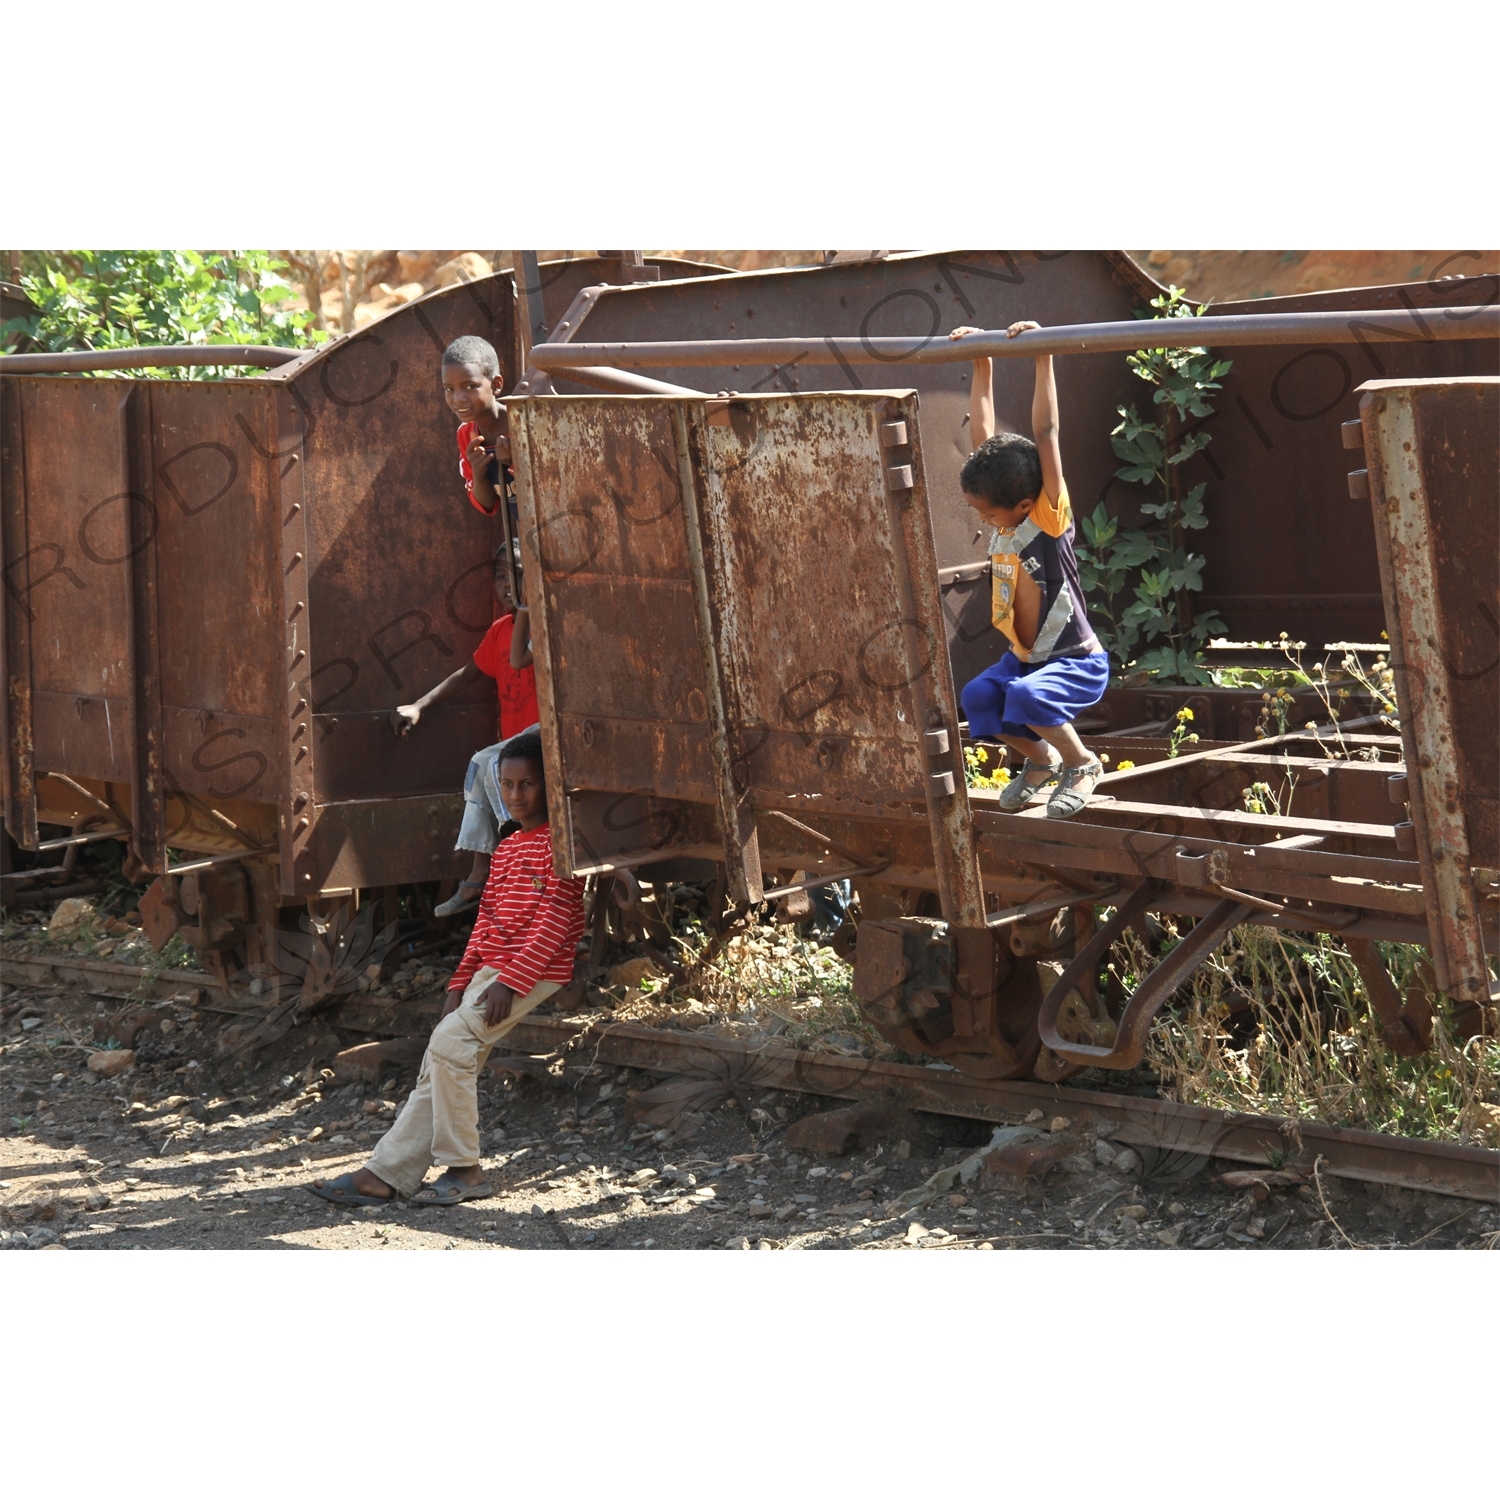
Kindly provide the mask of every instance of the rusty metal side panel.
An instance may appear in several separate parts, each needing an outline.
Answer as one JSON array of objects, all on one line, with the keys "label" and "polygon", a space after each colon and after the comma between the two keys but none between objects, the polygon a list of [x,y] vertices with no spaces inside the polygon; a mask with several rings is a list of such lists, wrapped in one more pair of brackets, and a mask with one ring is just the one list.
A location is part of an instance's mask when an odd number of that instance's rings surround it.
[{"label": "rusty metal side panel", "polygon": [[33,724],[37,775],[53,769],[124,782],[130,775],[130,572],[132,512],[143,503],[132,491],[125,415],[133,381],[39,378],[15,381],[24,431],[25,532],[23,565],[27,575],[19,603],[29,625]]},{"label": "rusty metal side panel", "polygon": [[[929,819],[938,842],[940,886],[956,920],[983,916],[957,749],[957,710],[945,653],[914,397],[909,393],[859,392],[701,400],[643,397],[532,398],[515,405],[525,432],[521,470],[527,556],[544,581],[545,603],[536,622],[544,722],[554,706],[557,726],[548,775],[571,791],[637,792],[717,806],[732,887],[754,900],[760,882],[753,807],[780,806],[874,818]],[[566,856],[576,868],[591,861],[569,836]]]},{"label": "rusty metal side panel", "polygon": [[279,695],[274,618],[275,581],[281,569],[273,496],[276,483],[273,392],[249,382],[150,382],[152,454],[158,524],[155,546],[159,579],[158,615],[162,649],[162,704],[203,714],[206,726],[217,713],[273,721]]},{"label": "rusty metal side panel", "polygon": [[729,710],[743,740],[734,759],[744,758],[756,789],[787,795],[815,789],[824,796],[881,812],[887,802],[922,802],[926,767],[912,701],[913,656],[924,670],[942,644],[928,639],[903,602],[904,550],[892,506],[877,428],[888,406],[895,421],[907,414],[894,400],[809,395],[730,402],[697,430],[703,452],[703,501],[711,535],[714,590],[725,643],[725,669],[735,695]]},{"label": "rusty metal side panel", "polygon": [[1439,985],[1460,1000],[1482,1000],[1490,990],[1471,866],[1497,864],[1497,791],[1500,787],[1500,639],[1496,560],[1500,555],[1500,523],[1495,498],[1500,489],[1500,378],[1455,381],[1367,383],[1360,405],[1387,616],[1391,624],[1402,737]]},{"label": "rusty metal side panel", "polygon": [[314,877],[297,894],[387,886],[406,882],[457,878],[468,872],[473,856],[453,850],[454,838],[462,816],[463,797],[460,791],[437,796],[360,800],[322,805],[318,810],[311,854],[298,868]]},{"label": "rusty metal side panel", "polygon": [[457,422],[444,404],[440,372],[441,351],[460,334],[509,337],[511,311],[494,303],[510,284],[485,281],[424,301],[343,342],[292,377],[288,393],[301,434],[303,549],[305,617],[297,648],[308,652],[297,678],[309,712],[315,801],[325,803],[442,793],[461,785],[469,755],[497,737],[495,685],[486,679],[428,711],[415,731],[399,741],[388,726],[392,707],[412,701],[464,665],[494,619],[492,560],[501,535],[499,521],[475,511],[464,492],[455,437]]},{"label": "rusty metal side panel", "polygon": [[531,489],[543,507],[535,521],[523,520],[523,547],[528,566],[539,560],[547,591],[547,646],[555,668],[549,681],[568,786],[618,792],[651,789],[664,796],[712,801],[712,780],[706,770],[707,708],[703,667],[695,646],[697,631],[671,413],[668,403],[625,399],[615,408],[592,401],[524,402],[528,420]]},{"label": "rusty metal side panel", "polygon": [[[1385,626],[1379,565],[1361,505],[1349,500],[1338,424],[1358,417],[1362,381],[1385,378],[1460,378],[1497,373],[1500,352],[1490,340],[1436,340],[1428,336],[1425,310],[1465,296],[1495,298],[1495,278],[1480,278],[1464,294],[1450,281],[1224,304],[1212,308],[1197,337],[1212,348],[1212,318],[1247,313],[1346,311],[1357,332],[1361,311],[1408,309],[1411,321],[1404,337],[1368,333],[1361,343],[1339,346],[1310,344],[1243,347],[1223,351],[1234,364],[1213,404],[1215,411],[1201,425],[1213,442],[1183,465],[1183,485],[1207,481],[1210,524],[1197,548],[1207,556],[1198,607],[1220,611],[1235,639],[1273,639],[1282,629],[1316,649],[1337,640],[1374,641]],[[1119,483],[1114,496],[1144,495],[1142,486]]]}]

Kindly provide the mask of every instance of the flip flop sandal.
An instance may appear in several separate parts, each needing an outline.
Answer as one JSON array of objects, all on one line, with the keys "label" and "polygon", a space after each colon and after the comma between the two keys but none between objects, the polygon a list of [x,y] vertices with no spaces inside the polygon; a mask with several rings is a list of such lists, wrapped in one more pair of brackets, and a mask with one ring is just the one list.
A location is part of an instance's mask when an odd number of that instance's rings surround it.
[{"label": "flip flop sandal", "polygon": [[[1021,771],[1015,774],[1001,791],[998,800],[1000,808],[1005,811],[1018,811],[1040,800],[1057,781],[1063,768],[1062,762],[1035,762],[1025,758]],[[1029,782],[1026,777],[1037,772],[1047,772],[1046,779],[1040,782]]]},{"label": "flip flop sandal", "polygon": [[334,1179],[321,1183],[307,1184],[308,1191],[325,1200],[336,1204],[350,1206],[380,1206],[389,1204],[394,1201],[394,1193],[389,1197],[376,1197],[363,1194],[354,1186],[352,1173],[345,1173]]},{"label": "flip flop sandal", "polygon": [[465,890],[474,890],[482,892],[485,882],[465,880],[460,885],[454,895],[433,909],[435,917],[445,917],[457,914],[477,905],[477,900],[467,899],[462,895]]},{"label": "flip flop sandal", "polygon": [[481,1199],[493,1196],[495,1191],[494,1184],[487,1180],[478,1184],[469,1184],[445,1172],[437,1181],[421,1189],[409,1200],[413,1206],[451,1206],[470,1199]]},{"label": "flip flop sandal", "polygon": [[1050,818],[1064,819],[1073,817],[1087,804],[1097,782],[1104,774],[1104,767],[1097,759],[1082,766],[1066,768],[1048,803],[1046,815]]}]

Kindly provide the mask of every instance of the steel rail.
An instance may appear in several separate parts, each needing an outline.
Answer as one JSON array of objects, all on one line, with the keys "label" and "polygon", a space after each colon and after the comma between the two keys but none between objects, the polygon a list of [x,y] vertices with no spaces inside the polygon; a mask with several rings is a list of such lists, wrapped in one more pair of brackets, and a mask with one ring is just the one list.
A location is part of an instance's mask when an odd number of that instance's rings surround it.
[{"label": "steel rail", "polygon": [[[1008,1124],[1040,1107],[1050,1116],[1101,1127],[1109,1138],[1174,1157],[1213,1156],[1264,1167],[1275,1153],[1292,1157],[1309,1173],[1318,1157],[1329,1175],[1500,1203],[1500,1151],[1393,1136],[1271,1116],[1244,1115],[1151,1099],[1018,1080],[982,1081],[945,1066],[915,1066],[816,1053],[772,1042],[755,1045],[732,1039],[605,1022],[574,1022],[528,1016],[509,1033],[501,1046],[514,1051],[554,1051],[564,1048],[606,1064],[846,1099],[899,1097],[910,1108]],[[347,1004],[339,1023],[349,1024]]]},{"label": "steel rail", "polygon": [[587,366],[648,367],[863,364],[956,363],[987,357],[1015,358],[1204,345],[1212,348],[1272,344],[1350,344],[1378,338],[1422,342],[1500,337],[1500,305],[1494,306],[1239,315],[1188,320],[1150,320],[1058,326],[1026,332],[1010,339],[1004,330],[982,331],[954,341],[938,331],[925,336],[818,336],[740,340],[539,343],[531,349],[531,364],[557,377]]},{"label": "steel rail", "polygon": [[[704,1077],[839,1099],[900,1098],[909,1108],[1006,1124],[1035,1110],[1102,1127],[1109,1138],[1177,1157],[1214,1156],[1264,1167],[1274,1151],[1310,1164],[1320,1155],[1329,1175],[1494,1203],[1500,1202],[1500,1150],[1393,1136],[1272,1116],[1249,1115],[1024,1080],[980,1080],[944,1065],[915,1066],[812,1052],[771,1041],[756,1045],[735,1039],[592,1020],[576,1021],[529,1016],[517,1024],[501,1045],[512,1052],[549,1052],[567,1049],[603,1063],[665,1074]],[[93,981],[129,992],[114,998],[140,998],[150,978],[149,993],[163,998],[194,989],[199,1009],[243,1016],[267,1014],[269,1007],[227,992],[217,977],[199,971],[158,971],[68,955],[41,955],[14,948],[4,953],[8,984]],[[337,1015],[340,1028],[390,1036],[425,1034],[439,1017],[440,1001],[409,1001],[387,1005],[352,996],[340,1004]]]},{"label": "steel rail", "polygon": [[175,345],[145,346],[94,351],[70,351],[0,355],[0,375],[85,373],[101,371],[198,366],[249,366],[272,368],[292,362],[310,351],[277,346],[225,345]]}]

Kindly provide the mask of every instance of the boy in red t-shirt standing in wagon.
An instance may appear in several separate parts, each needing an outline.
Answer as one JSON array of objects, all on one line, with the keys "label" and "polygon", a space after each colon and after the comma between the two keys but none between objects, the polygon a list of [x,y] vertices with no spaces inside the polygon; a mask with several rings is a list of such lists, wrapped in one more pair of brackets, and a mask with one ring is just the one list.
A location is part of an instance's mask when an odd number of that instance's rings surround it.
[{"label": "boy in red t-shirt standing in wagon", "polygon": [[470,335],[454,340],[443,353],[441,375],[446,403],[461,422],[456,434],[460,472],[472,504],[485,515],[494,515],[502,495],[506,492],[511,457],[506,410],[500,398],[504,387],[496,349],[481,337]]},{"label": "boy in red t-shirt standing in wagon", "polygon": [[397,735],[405,735],[420,722],[424,710],[477,682],[481,675],[495,679],[499,704],[499,740],[472,756],[466,777],[464,815],[455,849],[474,854],[471,871],[452,898],[435,908],[435,916],[450,916],[476,902],[487,880],[491,855],[510,816],[499,787],[498,768],[504,744],[539,723],[527,610],[514,602],[503,548],[495,556],[494,586],[497,616],[470,661],[412,704],[396,707],[391,721]]}]

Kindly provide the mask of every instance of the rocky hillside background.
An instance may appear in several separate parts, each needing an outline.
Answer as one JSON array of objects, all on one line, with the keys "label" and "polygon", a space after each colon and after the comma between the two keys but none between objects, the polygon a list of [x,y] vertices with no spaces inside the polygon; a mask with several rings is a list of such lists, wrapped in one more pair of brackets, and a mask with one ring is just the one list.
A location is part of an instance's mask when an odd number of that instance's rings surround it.
[{"label": "rocky hillside background", "polygon": [[[1470,275],[1500,272],[1500,251],[1382,250],[1255,251],[1154,249],[1129,252],[1159,281],[1183,286],[1196,300],[1216,303],[1430,279],[1445,275]],[[511,267],[510,250],[419,250],[279,251],[290,263],[304,303],[331,332],[352,332],[430,290]],[[680,257],[722,265],[738,271],[821,263],[825,252],[789,250],[650,250],[647,255]],[[571,252],[543,251],[543,259],[559,258]]]}]

